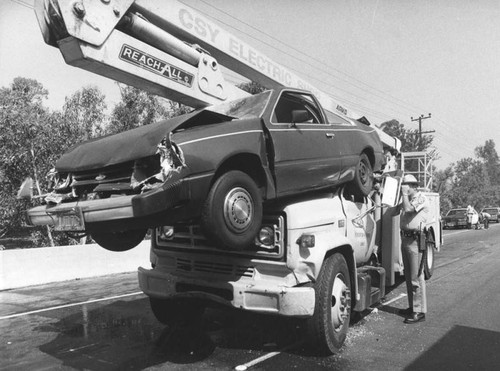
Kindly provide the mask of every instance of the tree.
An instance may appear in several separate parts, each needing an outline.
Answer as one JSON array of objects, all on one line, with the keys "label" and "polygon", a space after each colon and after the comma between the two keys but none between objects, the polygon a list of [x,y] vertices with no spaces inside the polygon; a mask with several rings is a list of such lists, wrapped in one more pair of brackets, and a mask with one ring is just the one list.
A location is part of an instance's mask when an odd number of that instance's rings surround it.
[{"label": "tree", "polygon": [[485,142],[484,146],[479,146],[475,148],[475,153],[478,158],[483,160],[484,164],[485,164],[490,181],[493,184],[500,184],[500,160],[498,154],[496,150],[494,141],[490,139]]},{"label": "tree", "polygon": [[171,117],[170,113],[168,109],[167,103],[161,101],[159,97],[131,86],[120,86],[121,94],[121,101],[113,108],[111,120],[106,130],[107,133],[117,133],[153,123],[163,119]]},{"label": "tree", "polygon": [[250,81],[251,82],[243,83],[237,85],[238,88],[247,92],[253,95],[260,93],[266,90],[266,88],[256,82]]},{"label": "tree", "polygon": [[[47,164],[54,158],[55,153],[50,134],[53,119],[48,111],[43,105],[43,100],[47,98],[48,92],[40,83],[32,79],[16,77],[9,88],[0,88],[0,104],[2,108],[0,115],[0,172],[2,176],[2,199],[1,226],[5,233],[11,230],[18,229],[21,224],[20,204],[14,197],[15,191],[20,185],[25,176],[30,175],[34,180],[35,187],[38,193],[42,192],[40,184],[40,174],[44,174],[48,168]],[[53,243],[48,229],[49,237]]]},{"label": "tree", "polygon": [[404,125],[400,123],[396,120],[391,120],[383,123],[379,126],[384,132],[401,140],[402,147],[401,148],[401,152],[426,151],[431,145],[433,141],[433,136],[428,135],[424,135],[420,136],[418,130],[414,129],[406,129]]},{"label": "tree", "polygon": [[81,89],[70,96],[65,98],[65,103],[63,107],[63,135],[68,143],[73,144],[101,135],[102,135],[106,116],[105,111],[107,107],[104,94],[97,87],[89,86]]}]

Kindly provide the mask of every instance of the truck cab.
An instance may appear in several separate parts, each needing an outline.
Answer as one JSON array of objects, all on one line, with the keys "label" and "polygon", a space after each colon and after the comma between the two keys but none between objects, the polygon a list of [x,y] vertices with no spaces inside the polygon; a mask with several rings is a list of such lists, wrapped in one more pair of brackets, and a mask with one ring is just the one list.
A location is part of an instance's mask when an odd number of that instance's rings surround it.
[{"label": "truck cab", "polygon": [[[241,309],[270,314],[304,318],[311,331],[312,341],[327,353],[336,351],[342,344],[346,336],[351,310],[362,311],[384,295],[384,271],[372,264],[376,260],[378,246],[374,243],[377,225],[374,214],[373,201],[367,197],[359,199],[351,195],[346,186],[334,191],[282,202],[269,206],[265,211],[264,222],[252,250],[244,251],[228,251],[213,245],[203,237],[198,227],[193,225],[175,225],[156,228],[152,236],[151,259],[152,269],[139,268],[139,286],[150,298],[152,309],[159,321],[167,324],[200,314],[208,303],[218,303]],[[379,286],[373,288],[372,283]]]}]

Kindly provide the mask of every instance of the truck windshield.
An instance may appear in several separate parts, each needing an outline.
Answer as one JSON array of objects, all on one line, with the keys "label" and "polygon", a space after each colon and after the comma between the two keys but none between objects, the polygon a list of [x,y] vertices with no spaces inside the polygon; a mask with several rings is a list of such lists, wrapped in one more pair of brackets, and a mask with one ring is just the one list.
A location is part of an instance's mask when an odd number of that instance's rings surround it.
[{"label": "truck windshield", "polygon": [[206,109],[215,112],[240,119],[244,118],[255,117],[260,117],[262,114],[269,100],[272,91],[267,91],[255,95],[235,100],[211,107],[209,107]]}]

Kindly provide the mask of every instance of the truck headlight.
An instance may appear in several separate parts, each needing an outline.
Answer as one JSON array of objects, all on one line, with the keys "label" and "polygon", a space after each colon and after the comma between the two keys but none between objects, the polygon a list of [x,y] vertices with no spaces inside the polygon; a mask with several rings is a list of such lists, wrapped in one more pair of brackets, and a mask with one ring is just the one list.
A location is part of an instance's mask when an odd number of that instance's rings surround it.
[{"label": "truck headlight", "polygon": [[260,230],[258,236],[257,235],[258,240],[262,247],[267,247],[272,248],[274,247],[275,239],[275,235],[274,230],[272,227],[268,226],[263,226]]}]

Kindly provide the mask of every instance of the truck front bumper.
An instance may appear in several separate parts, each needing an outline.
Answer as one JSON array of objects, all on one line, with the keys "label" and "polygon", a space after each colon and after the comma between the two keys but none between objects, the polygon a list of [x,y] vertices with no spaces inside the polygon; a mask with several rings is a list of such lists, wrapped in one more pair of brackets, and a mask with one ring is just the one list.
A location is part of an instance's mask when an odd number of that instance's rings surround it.
[{"label": "truck front bumper", "polygon": [[[139,267],[138,275],[140,288],[146,295],[157,298],[169,299],[179,297],[185,297],[206,299],[241,309],[263,313],[277,314],[287,316],[308,317],[313,315],[315,303],[315,290],[311,287],[286,287],[277,283],[265,281],[257,282],[251,279],[242,279],[238,281],[216,281],[198,280],[174,276],[166,272]],[[179,287],[190,288],[179,293]]]}]

